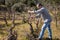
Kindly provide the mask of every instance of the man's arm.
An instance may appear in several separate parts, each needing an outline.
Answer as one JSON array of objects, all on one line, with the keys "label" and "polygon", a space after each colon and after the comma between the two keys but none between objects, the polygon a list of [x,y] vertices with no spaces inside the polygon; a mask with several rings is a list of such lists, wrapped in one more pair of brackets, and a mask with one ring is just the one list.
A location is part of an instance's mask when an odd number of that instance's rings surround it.
[{"label": "man's arm", "polygon": [[42,8],[35,11],[32,11],[28,10],[28,13],[41,13],[44,8]]}]

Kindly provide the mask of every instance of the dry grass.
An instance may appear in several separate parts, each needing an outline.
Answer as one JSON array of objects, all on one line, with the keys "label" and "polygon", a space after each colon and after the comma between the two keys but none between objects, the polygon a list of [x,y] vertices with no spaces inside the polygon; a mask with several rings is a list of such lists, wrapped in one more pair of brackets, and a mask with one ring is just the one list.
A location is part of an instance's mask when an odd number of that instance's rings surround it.
[{"label": "dry grass", "polygon": [[[13,29],[16,30],[18,34],[18,37],[17,40],[29,40],[26,38],[26,32],[28,33],[30,33],[30,28],[29,25],[26,23],[25,24],[22,24],[22,21],[19,20],[17,20],[15,22],[16,23],[16,27]],[[58,38],[60,39],[60,30],[58,29],[58,27],[55,26],[55,23],[53,22],[51,23],[51,28],[52,28],[52,35],[53,35],[53,39]],[[4,37],[7,36],[7,31],[6,30],[1,30],[1,28],[0,28],[0,40]],[[47,30],[45,31],[44,38],[48,37],[48,33]],[[4,21],[0,21],[0,25],[2,25],[6,23]],[[33,25],[33,28],[36,29],[34,22],[32,25]],[[8,23],[10,25],[11,24],[11,21],[9,20]],[[4,27],[3,28],[9,29],[8,28]],[[41,26],[39,26],[41,28]],[[25,32],[25,31],[27,31]]]}]

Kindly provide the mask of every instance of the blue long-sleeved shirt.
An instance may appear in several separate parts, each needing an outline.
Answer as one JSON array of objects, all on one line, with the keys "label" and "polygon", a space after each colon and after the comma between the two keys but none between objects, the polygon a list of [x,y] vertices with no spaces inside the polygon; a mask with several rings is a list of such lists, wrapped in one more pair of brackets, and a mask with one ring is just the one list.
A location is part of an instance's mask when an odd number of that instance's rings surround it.
[{"label": "blue long-sleeved shirt", "polygon": [[50,15],[47,9],[43,7],[35,11],[34,12],[38,15],[36,16],[41,16],[41,14],[44,20],[49,19],[47,20],[52,20]]}]

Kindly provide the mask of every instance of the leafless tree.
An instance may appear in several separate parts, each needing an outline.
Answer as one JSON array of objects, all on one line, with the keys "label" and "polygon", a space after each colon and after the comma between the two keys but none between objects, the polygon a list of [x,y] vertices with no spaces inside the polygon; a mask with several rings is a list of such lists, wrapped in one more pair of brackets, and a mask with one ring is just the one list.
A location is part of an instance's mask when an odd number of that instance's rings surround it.
[{"label": "leafless tree", "polygon": [[6,24],[7,26],[8,23],[6,17],[7,7],[4,5],[0,5],[0,11],[3,12],[4,17],[3,15],[3,17]]}]

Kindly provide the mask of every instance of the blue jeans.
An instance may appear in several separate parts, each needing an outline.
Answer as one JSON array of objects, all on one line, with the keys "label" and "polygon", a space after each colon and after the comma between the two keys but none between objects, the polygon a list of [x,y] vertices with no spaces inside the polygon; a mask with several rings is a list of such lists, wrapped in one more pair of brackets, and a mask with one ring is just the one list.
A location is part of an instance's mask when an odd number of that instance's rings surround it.
[{"label": "blue jeans", "polygon": [[45,20],[43,25],[41,29],[41,31],[39,37],[41,40],[43,38],[44,32],[46,29],[47,28],[49,36],[49,38],[52,38],[52,32],[50,27],[50,23],[51,21],[47,19],[48,20]]}]

